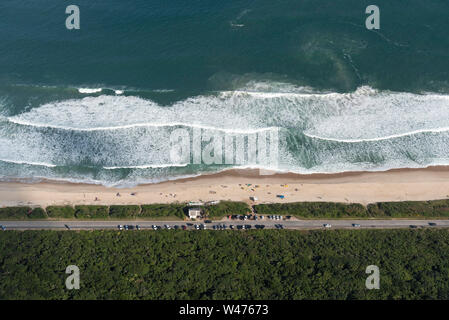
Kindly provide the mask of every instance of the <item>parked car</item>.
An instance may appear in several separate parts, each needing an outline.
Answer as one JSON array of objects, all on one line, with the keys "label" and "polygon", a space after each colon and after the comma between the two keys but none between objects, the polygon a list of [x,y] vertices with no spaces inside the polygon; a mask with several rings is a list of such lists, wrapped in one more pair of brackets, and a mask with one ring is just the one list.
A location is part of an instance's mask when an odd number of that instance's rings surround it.
[{"label": "parked car", "polygon": [[204,223],[212,223],[212,221],[210,220],[205,220]]},{"label": "parked car", "polygon": [[1,228],[4,232],[6,230],[6,226],[0,225]]},{"label": "parked car", "polygon": [[410,225],[410,228],[417,228],[417,226],[415,225]]},{"label": "parked car", "polygon": [[67,228],[69,230],[71,230],[70,226],[69,226],[66,224],[64,225],[66,229]]},{"label": "parked car", "polygon": [[178,225],[174,225],[173,227],[176,231],[177,229],[178,231],[179,227]]},{"label": "parked car", "polygon": [[140,225],[136,225],[136,229],[139,230],[140,230]]},{"label": "parked car", "polygon": [[360,227],[360,224],[352,224],[353,227],[358,227],[356,228]]},{"label": "parked car", "polygon": [[153,230],[157,230],[158,229],[156,225],[152,225]]},{"label": "parked car", "polygon": [[184,225],[181,226],[182,230],[186,230],[188,228]]},{"label": "parked car", "polygon": [[201,227],[197,224],[196,223],[195,227],[198,231],[200,228]]},{"label": "parked car", "polygon": [[438,224],[431,222],[429,222],[429,226],[435,226]]},{"label": "parked car", "polygon": [[230,225],[229,227],[230,229],[234,229],[234,225]]},{"label": "parked car", "polygon": [[331,224],[327,224],[327,223],[323,225],[325,228],[331,228]]},{"label": "parked car", "polygon": [[170,225],[165,225],[165,228],[169,230],[171,229]]}]

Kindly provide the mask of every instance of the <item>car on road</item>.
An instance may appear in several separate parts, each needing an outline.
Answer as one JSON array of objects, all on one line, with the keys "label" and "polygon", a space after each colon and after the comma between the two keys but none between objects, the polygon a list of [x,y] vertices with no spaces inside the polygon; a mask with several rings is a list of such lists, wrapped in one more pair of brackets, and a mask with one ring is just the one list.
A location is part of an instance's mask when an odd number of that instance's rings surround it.
[{"label": "car on road", "polygon": [[356,223],[352,224],[352,226],[357,228],[360,227],[360,224],[354,224]]},{"label": "car on road", "polygon": [[230,229],[234,229],[234,225],[230,225],[229,227]]},{"label": "car on road", "polygon": [[136,225],[136,229],[139,230],[140,230],[140,225]]},{"label": "car on road", "polygon": [[71,230],[70,226],[69,226],[66,224],[64,225],[66,229],[67,228],[69,230]]},{"label": "car on road", "polygon": [[118,225],[118,228],[119,230],[123,230],[123,226],[122,225]]},{"label": "car on road", "polygon": [[170,225],[165,225],[165,228],[169,230],[171,229]]},{"label": "car on road", "polygon": [[6,226],[0,225],[1,228],[4,232],[6,230]]},{"label": "car on road", "polygon": [[210,220],[206,220],[203,222],[208,224],[213,222]]},{"label": "car on road", "polygon": [[435,226],[438,224],[431,222],[429,222],[429,226]]},{"label": "car on road", "polygon": [[184,225],[181,226],[182,230],[186,230],[188,228]]},{"label": "car on road", "polygon": [[255,225],[255,228],[258,229],[264,229],[265,227],[265,225]]},{"label": "car on road", "polygon": [[419,228],[415,225],[410,225],[409,227],[414,229],[415,228]]},{"label": "car on road", "polygon": [[176,231],[177,229],[178,231],[179,227],[178,225],[174,225],[173,227]]},{"label": "car on road", "polygon": [[197,224],[196,223],[195,227],[198,231],[200,228],[201,227]]},{"label": "car on road", "polygon": [[152,225],[153,230],[157,230],[159,228],[155,225]]},{"label": "car on road", "polygon": [[330,224],[327,223],[322,226],[325,228],[331,228],[332,227],[331,224]]}]

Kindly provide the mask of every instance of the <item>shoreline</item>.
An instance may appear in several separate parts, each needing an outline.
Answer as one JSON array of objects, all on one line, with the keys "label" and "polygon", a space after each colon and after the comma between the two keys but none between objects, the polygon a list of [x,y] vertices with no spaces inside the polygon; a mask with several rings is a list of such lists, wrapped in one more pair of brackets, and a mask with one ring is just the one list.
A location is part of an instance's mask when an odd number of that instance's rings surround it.
[{"label": "shoreline", "polygon": [[[224,200],[241,201],[251,204],[259,203],[320,201],[333,202],[360,203],[365,204],[383,201],[418,201],[444,199],[449,198],[449,166],[434,166],[426,168],[415,168],[394,169],[386,171],[365,171],[355,172],[307,174],[262,172],[266,175],[260,175],[258,169],[235,169],[194,177],[151,184],[145,184],[130,188],[117,188],[98,185],[45,180],[37,183],[13,182],[0,182],[0,207],[23,205],[35,206],[88,204],[96,205],[170,203],[178,202]],[[259,201],[253,202],[248,198],[257,197]],[[277,198],[276,195],[285,195],[284,199]]]}]

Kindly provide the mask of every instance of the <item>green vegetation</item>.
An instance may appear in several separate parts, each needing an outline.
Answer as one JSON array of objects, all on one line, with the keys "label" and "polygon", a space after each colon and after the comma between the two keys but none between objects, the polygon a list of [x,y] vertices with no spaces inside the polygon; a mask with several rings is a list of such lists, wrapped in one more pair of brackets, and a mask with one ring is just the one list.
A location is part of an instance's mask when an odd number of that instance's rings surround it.
[{"label": "green vegetation", "polygon": [[[308,202],[286,203],[260,204],[254,206],[254,211],[259,214],[266,215],[288,215],[303,218],[408,218],[449,218],[449,198],[444,200],[424,201],[382,202],[368,205],[368,207],[356,203],[350,204],[326,202]],[[0,208],[0,219],[11,220],[58,218],[67,219],[75,218],[80,219],[153,219],[165,218],[182,219],[186,217],[188,208],[187,204],[174,204],[122,205],[114,205],[109,207],[100,205],[78,205],[74,208],[70,206],[49,206],[45,210],[41,208],[19,207],[12,207]],[[219,219],[225,216],[237,214],[241,215],[249,213],[250,209],[246,203],[240,202],[223,201],[215,205],[203,207],[205,213],[208,218]]]},{"label": "green vegetation", "polygon": [[48,218],[47,214],[45,210],[39,207],[38,207],[31,210],[28,216],[28,218],[33,219],[44,219]]},{"label": "green vegetation", "polygon": [[250,209],[246,203],[242,202],[221,201],[218,204],[204,207],[204,211],[206,215],[210,218],[221,218],[225,216],[235,214],[242,215],[250,213]]},{"label": "green vegetation", "polygon": [[29,214],[33,210],[29,207],[6,207],[4,208],[0,208],[0,219],[11,220],[20,220],[28,218]]},{"label": "green vegetation", "polygon": [[[283,230],[252,230],[245,232],[226,231],[218,232],[209,231],[189,232],[169,230],[153,231],[23,231],[10,231],[0,232],[0,299],[243,299],[449,299],[449,231],[442,229],[417,229],[413,230],[336,230],[303,232]],[[81,273],[81,290],[66,290],[65,285],[66,275],[65,270],[68,265],[78,265]],[[380,267],[380,290],[369,290],[365,289],[366,269],[370,264]]]},{"label": "green vegetation", "polygon": [[296,216],[302,218],[406,218],[410,217],[419,218],[428,218],[449,217],[449,200],[437,200],[435,201],[419,201],[413,202],[409,201],[399,202],[383,202],[371,204],[366,208],[360,204],[348,204],[340,203],[318,202],[279,203],[271,204],[260,204],[253,207],[258,214],[270,215],[271,214]]},{"label": "green vegetation", "polygon": [[75,206],[75,214],[76,218],[81,219],[105,219],[109,218],[109,210],[107,206],[95,205],[97,206],[89,205],[91,206],[85,205],[77,205],[79,206]]},{"label": "green vegetation", "polygon": [[126,218],[134,219],[139,215],[140,211],[140,206],[136,205],[114,205],[109,207],[109,214],[111,218],[121,218],[119,219]]},{"label": "green vegetation", "polygon": [[74,218],[75,213],[75,209],[73,207],[69,206],[50,206],[46,208],[47,215],[51,218],[62,218],[67,219]]},{"label": "green vegetation", "polygon": [[151,204],[149,205],[142,205],[140,215],[139,213],[139,218],[147,218],[176,217],[183,220],[186,215],[185,211],[186,209],[185,205],[179,204]]},{"label": "green vegetation", "polygon": [[393,202],[387,202],[372,204],[368,205],[368,211],[371,215],[376,216],[380,216],[396,218],[407,217],[449,217],[449,200],[445,200],[425,201],[415,201]]}]

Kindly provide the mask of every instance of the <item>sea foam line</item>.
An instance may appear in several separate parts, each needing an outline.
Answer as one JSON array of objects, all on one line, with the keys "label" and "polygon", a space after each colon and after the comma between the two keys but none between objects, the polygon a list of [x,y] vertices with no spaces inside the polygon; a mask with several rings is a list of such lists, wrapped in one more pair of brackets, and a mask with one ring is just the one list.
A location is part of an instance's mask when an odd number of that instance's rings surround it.
[{"label": "sea foam line", "polygon": [[387,140],[397,138],[403,137],[410,136],[422,133],[436,133],[447,132],[449,131],[449,127],[442,127],[444,128],[426,129],[422,129],[408,132],[404,133],[391,135],[382,137],[371,138],[349,139],[344,139],[324,137],[316,135],[311,134],[304,132],[304,135],[316,139],[330,141],[349,143],[370,142]]},{"label": "sea foam line", "polygon": [[118,166],[104,167],[102,168],[108,170],[123,169],[141,169],[156,168],[160,168],[179,167],[185,167],[189,164],[188,163],[185,163],[181,164],[152,164],[146,165],[126,166]]},{"label": "sea foam line", "polygon": [[30,165],[39,166],[52,167],[56,167],[56,165],[49,163],[39,162],[35,162],[21,161],[4,159],[0,159],[0,161],[7,163],[20,164]]},{"label": "sea foam line", "polygon": [[79,93],[81,93],[88,94],[101,92],[104,89],[100,88],[93,88],[95,89],[89,88],[78,88]]},{"label": "sea foam line", "polygon": [[221,128],[210,126],[195,124],[190,124],[181,122],[163,123],[138,123],[126,125],[112,126],[105,127],[87,128],[82,128],[63,126],[49,124],[35,123],[22,120],[15,118],[9,117],[11,118],[7,118],[9,122],[21,125],[42,128],[49,128],[65,130],[70,131],[84,131],[88,132],[93,131],[105,131],[112,130],[129,129],[139,127],[170,127],[181,126],[202,129],[207,130],[211,130],[220,131],[228,133],[245,134],[250,134],[267,131],[277,130],[279,127],[271,127],[256,129],[245,129],[247,130],[231,129]]}]

